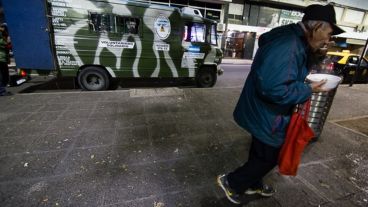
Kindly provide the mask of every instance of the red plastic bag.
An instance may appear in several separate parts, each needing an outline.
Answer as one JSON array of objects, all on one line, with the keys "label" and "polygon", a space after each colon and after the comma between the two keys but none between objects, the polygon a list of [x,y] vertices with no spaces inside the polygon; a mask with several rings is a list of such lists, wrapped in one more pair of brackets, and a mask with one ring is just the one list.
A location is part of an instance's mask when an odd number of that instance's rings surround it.
[{"label": "red plastic bag", "polygon": [[301,158],[303,152],[305,147],[314,136],[314,132],[309,126],[306,120],[308,116],[310,108],[310,99],[304,103],[302,107],[298,107],[298,110],[292,114],[288,128],[286,134],[285,141],[281,148],[278,161],[279,172],[284,175],[296,176],[297,171]]}]

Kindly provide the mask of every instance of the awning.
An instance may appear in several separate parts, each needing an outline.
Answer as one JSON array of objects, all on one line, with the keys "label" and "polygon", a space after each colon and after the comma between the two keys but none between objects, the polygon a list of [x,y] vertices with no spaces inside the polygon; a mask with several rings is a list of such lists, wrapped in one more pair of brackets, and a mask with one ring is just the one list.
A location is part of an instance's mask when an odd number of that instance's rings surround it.
[{"label": "awning", "polygon": [[357,32],[347,32],[337,35],[333,36],[335,37],[342,38],[346,38],[346,43],[356,45],[365,45],[366,42],[368,38],[368,32],[361,33]]}]

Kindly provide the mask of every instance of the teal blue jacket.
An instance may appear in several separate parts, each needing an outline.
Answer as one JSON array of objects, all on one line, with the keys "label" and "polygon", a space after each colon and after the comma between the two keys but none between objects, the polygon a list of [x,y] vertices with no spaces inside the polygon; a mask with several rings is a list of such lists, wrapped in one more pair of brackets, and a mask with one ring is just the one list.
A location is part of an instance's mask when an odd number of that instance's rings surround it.
[{"label": "teal blue jacket", "polygon": [[283,145],[286,129],[293,109],[296,104],[305,102],[312,95],[312,90],[310,86],[304,82],[305,78],[308,73],[307,62],[308,45],[305,38],[304,33],[300,25],[296,24],[292,24],[284,26],[278,27],[260,36],[259,41],[259,47],[256,54],[249,74],[233,114],[236,123],[264,143],[276,147]]}]

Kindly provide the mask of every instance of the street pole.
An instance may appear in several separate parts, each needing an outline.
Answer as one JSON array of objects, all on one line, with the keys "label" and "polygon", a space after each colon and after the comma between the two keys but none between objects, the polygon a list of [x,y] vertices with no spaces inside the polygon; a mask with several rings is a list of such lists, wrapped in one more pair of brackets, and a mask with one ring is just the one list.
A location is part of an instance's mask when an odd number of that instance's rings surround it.
[{"label": "street pole", "polygon": [[349,85],[349,87],[352,87],[355,81],[358,74],[358,72],[360,69],[361,63],[367,51],[368,40],[367,38],[364,49],[359,60],[357,67],[355,68],[355,72],[353,76]]},{"label": "street pole", "polygon": [[224,55],[225,53],[225,46],[227,34],[228,24],[228,19],[229,7],[229,3],[227,3],[223,6],[225,6],[224,11],[224,17],[225,31],[223,33],[221,44],[221,50],[222,48]]}]

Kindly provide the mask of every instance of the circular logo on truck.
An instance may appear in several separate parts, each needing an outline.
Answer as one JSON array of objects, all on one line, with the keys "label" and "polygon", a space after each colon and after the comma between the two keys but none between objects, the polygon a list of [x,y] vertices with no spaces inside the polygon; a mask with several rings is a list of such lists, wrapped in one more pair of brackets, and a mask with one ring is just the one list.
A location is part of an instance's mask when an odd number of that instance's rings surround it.
[{"label": "circular logo on truck", "polygon": [[168,18],[162,15],[158,16],[160,17],[157,17],[154,23],[154,28],[156,33],[159,38],[163,40],[168,38],[171,32],[171,26],[170,22]]}]

